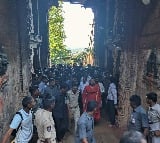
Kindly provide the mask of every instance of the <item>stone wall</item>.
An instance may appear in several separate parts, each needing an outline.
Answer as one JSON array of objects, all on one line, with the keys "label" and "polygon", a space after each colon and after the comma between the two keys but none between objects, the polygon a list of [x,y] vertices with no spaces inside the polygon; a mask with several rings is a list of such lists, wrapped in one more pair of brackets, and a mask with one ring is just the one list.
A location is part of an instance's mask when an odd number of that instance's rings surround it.
[{"label": "stone wall", "polygon": [[[48,22],[46,21],[46,17],[48,13],[48,9],[53,5],[59,2],[56,0],[0,0],[0,57],[2,53],[8,56],[8,67],[6,73],[0,77],[0,140],[2,140],[3,135],[8,128],[8,124],[10,123],[11,119],[15,113],[21,106],[21,99],[25,96],[29,94],[29,87],[31,83],[31,68],[34,73],[33,65],[35,66],[34,68],[39,68],[40,63],[44,69],[48,64]],[[39,59],[39,55],[40,53],[43,58]],[[33,57],[35,58],[37,60],[33,61]],[[1,57],[0,59],[0,67],[1,65]],[[37,56],[33,56],[37,53]],[[41,52],[39,51],[41,48]]]},{"label": "stone wall", "polygon": [[[6,55],[7,55],[9,64],[8,65],[7,71],[5,75],[0,77],[0,82],[1,82],[3,86],[0,86],[0,140],[2,140],[2,137],[8,127],[8,124],[13,116],[13,115],[20,106],[22,97],[28,94],[28,88],[27,88],[30,80],[29,67],[30,69],[29,60],[26,55],[25,59],[22,59],[21,56],[22,51],[27,49],[28,46],[22,41],[20,42],[19,36],[20,36],[18,32],[20,30],[18,26],[17,19],[17,14],[16,1],[2,0],[0,0],[0,42],[2,49]],[[25,45],[24,46],[25,48],[23,49],[19,49],[21,48],[20,44]],[[24,60],[24,62],[21,61]],[[25,34],[24,32],[23,35]]]},{"label": "stone wall", "polygon": [[[160,73],[159,68],[160,44],[160,26],[159,28],[160,20],[160,1],[159,1],[153,11],[151,11],[149,16],[146,22],[142,28],[142,33],[140,33],[134,37],[133,45],[127,46],[126,45],[127,48],[122,49],[121,53],[120,68],[119,90],[119,121],[121,126],[126,126],[128,121],[129,113],[130,115],[131,110],[129,102],[129,97],[134,94],[137,94],[141,96],[143,106],[146,107],[146,101],[145,97],[146,93],[153,91],[158,93],[160,99],[160,92],[159,87],[160,79],[159,75]],[[151,57],[152,52],[154,53],[156,57],[155,61],[149,61],[150,55]],[[148,63],[149,63],[151,62],[150,67],[148,67]],[[149,72],[148,73],[147,68],[149,68]],[[137,23],[138,25],[138,20]],[[129,40],[128,43],[130,42]]]}]

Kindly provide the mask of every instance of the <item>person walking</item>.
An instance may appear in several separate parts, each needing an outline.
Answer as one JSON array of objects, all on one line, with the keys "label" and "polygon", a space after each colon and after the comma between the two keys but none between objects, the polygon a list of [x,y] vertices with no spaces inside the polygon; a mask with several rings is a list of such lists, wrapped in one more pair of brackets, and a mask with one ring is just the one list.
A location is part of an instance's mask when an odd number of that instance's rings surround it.
[{"label": "person walking", "polygon": [[83,113],[83,105],[82,98],[83,92],[85,87],[89,85],[89,81],[87,81],[87,76],[83,76],[80,82],[80,84],[78,88],[80,92],[79,99],[80,115],[81,114]]},{"label": "person walking", "polygon": [[62,143],[66,132],[68,131],[69,121],[69,114],[68,110],[67,97],[66,93],[67,91],[67,85],[62,83],[61,85],[60,83],[60,91],[55,97],[55,106],[53,110],[53,116],[55,123],[56,132],[57,136],[57,141],[60,143]]},{"label": "person walking", "polygon": [[115,80],[112,76],[110,79],[110,82],[108,90],[108,94],[106,100],[106,110],[108,125],[110,127],[115,127],[115,119],[116,115],[117,101],[117,91],[116,86],[114,82],[115,82]]},{"label": "person walking", "polygon": [[75,139],[75,143],[96,143],[96,141],[94,135],[94,120],[93,116],[95,111],[97,107],[97,105],[96,101],[89,101],[87,104],[86,112],[84,112],[81,116],[78,121],[76,133]]},{"label": "person walking", "polygon": [[46,75],[43,75],[41,81],[38,86],[39,90],[39,91],[41,94],[43,96],[45,88],[47,87],[48,79]]},{"label": "person walking", "polygon": [[58,87],[55,85],[55,79],[54,78],[50,78],[49,80],[49,84],[44,88],[44,96],[46,94],[50,94],[51,96],[55,96],[59,91]]},{"label": "person walking", "polygon": [[34,120],[35,120],[35,114],[38,109],[42,106],[42,99],[40,97],[40,93],[37,85],[32,85],[29,89],[29,91],[32,97],[34,98],[35,104],[31,111],[32,111],[32,115],[33,129],[33,134],[32,138],[29,143],[33,143],[37,142],[38,137],[37,128],[36,128]]},{"label": "person walking", "polygon": [[97,123],[99,121],[101,117],[100,112],[100,108],[102,104],[101,98],[101,94],[99,86],[96,84],[95,85],[95,80],[92,78],[91,80],[90,78],[89,85],[85,87],[82,95],[83,111],[86,111],[88,102],[91,101],[96,101],[97,103],[97,108],[95,109],[96,111],[94,113],[94,119]]},{"label": "person walking", "polygon": [[[78,102],[79,98],[79,93],[80,95],[78,88],[79,87],[75,84],[73,84],[72,87],[72,89],[67,92],[68,102],[70,116],[70,120],[74,119],[74,121],[75,125],[74,123],[75,131],[76,131],[78,119],[79,119],[80,115],[79,100]],[[70,122],[71,124],[71,121]]]},{"label": "person walking", "polygon": [[149,138],[151,139],[151,143],[160,143],[160,106],[157,102],[157,94],[153,92],[149,92],[151,93],[146,94],[146,99],[148,106],[149,104],[148,112],[149,128]]},{"label": "person walking", "polygon": [[32,115],[31,110],[32,108],[35,104],[34,100],[32,96],[27,96],[23,98],[22,103],[23,108],[16,113],[10,125],[10,127],[6,133],[5,134],[1,143],[7,143],[14,129],[18,129],[17,134],[16,132],[16,136],[13,142],[16,143],[28,143],[32,137],[33,132]]},{"label": "person walking", "polygon": [[132,95],[130,98],[130,106],[131,106],[133,110],[130,115],[128,126],[128,130],[132,130],[141,132],[146,138],[148,134],[148,127],[149,127],[148,123],[148,119],[146,111],[142,106],[141,104],[141,100],[140,96],[136,95]]},{"label": "person walking", "polygon": [[35,114],[35,124],[37,128],[38,135],[38,139],[37,143],[56,143],[56,136],[55,125],[52,115],[52,111],[54,107],[55,103],[55,98],[51,96],[50,97],[48,96],[45,100],[44,98],[42,102],[43,105],[43,109],[38,109],[36,113]]}]

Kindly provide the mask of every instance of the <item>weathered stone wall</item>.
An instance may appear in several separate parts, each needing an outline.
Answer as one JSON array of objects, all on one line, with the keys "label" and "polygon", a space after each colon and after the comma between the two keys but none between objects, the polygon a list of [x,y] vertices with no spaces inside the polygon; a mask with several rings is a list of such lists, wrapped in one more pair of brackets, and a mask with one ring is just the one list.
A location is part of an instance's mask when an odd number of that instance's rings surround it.
[{"label": "weathered stone wall", "polygon": [[[142,100],[142,104],[146,107],[146,101],[145,97],[146,93],[153,91],[158,93],[159,97],[160,95],[159,85],[160,77],[156,77],[146,75],[147,65],[150,56],[152,51],[156,51],[155,53],[156,57],[156,61],[154,61],[156,65],[156,69],[158,69],[159,69],[159,65],[160,47],[159,48],[160,42],[160,26],[159,28],[160,20],[160,0],[153,12],[151,12],[149,17],[144,26],[142,30],[142,33],[139,34],[138,38],[136,38],[135,37],[133,46],[129,46],[127,49],[123,49],[121,52],[120,70],[119,89],[119,107],[120,105],[119,113],[119,117],[120,125],[122,126],[126,126],[127,124],[128,118],[131,110],[129,102],[129,97],[134,94],[137,94],[141,96]],[[157,75],[159,76],[160,72],[159,70]],[[155,73],[150,73],[151,75]],[[137,23],[138,25],[138,20]]]},{"label": "weathered stone wall", "polygon": [[[29,86],[31,83],[31,69],[35,68],[39,68],[40,63],[44,69],[48,64],[48,24],[46,20],[46,17],[48,13],[48,9],[54,4],[58,4],[58,1],[52,0],[0,0],[0,55],[2,50],[2,52],[7,55],[9,64],[8,65],[7,71],[5,75],[0,77],[0,142],[4,134],[8,128],[8,124],[16,111],[21,107],[21,99],[25,96],[29,94]],[[38,58],[34,61],[33,61],[33,57],[35,53],[37,53],[34,58]],[[39,59],[39,53],[43,58]],[[1,65],[1,57],[0,59],[0,67]],[[40,48],[41,52],[37,49]]]},{"label": "weathered stone wall", "polygon": [[[16,1],[0,0],[0,42],[3,46],[3,50],[6,55],[7,55],[9,64],[8,65],[8,69],[7,69],[5,81],[7,80],[7,85],[2,89],[0,86],[0,140],[2,140],[2,137],[8,127],[8,122],[9,124],[10,120],[15,112],[20,106],[22,97],[28,94],[28,89],[24,87],[28,87],[30,75],[29,69],[30,67],[28,63],[30,58],[26,59],[28,57],[26,56],[22,65],[22,58],[20,58],[20,52],[21,54],[20,48],[20,43],[18,35],[18,30],[20,30],[17,23],[17,15]],[[25,48],[21,49],[22,51],[27,49],[27,45],[26,44],[22,42],[21,44],[23,44]],[[3,77],[0,77],[1,81]],[[21,82],[23,79],[23,83]]]},{"label": "weathered stone wall", "polygon": [[121,57],[120,77],[119,82],[119,104],[120,108],[119,117],[121,125],[126,124],[126,122],[130,108],[129,99],[130,95],[134,94],[136,90],[136,86],[137,72],[137,66],[138,66],[137,62],[136,53],[132,53],[128,51],[129,52],[125,51],[120,54],[122,54]]}]

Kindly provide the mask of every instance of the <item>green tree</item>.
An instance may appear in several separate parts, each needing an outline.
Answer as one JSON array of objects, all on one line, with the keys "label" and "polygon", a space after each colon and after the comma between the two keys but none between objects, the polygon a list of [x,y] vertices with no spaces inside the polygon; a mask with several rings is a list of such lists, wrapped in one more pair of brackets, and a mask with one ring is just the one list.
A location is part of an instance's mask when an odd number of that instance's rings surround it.
[{"label": "green tree", "polygon": [[62,2],[59,2],[59,7],[54,7],[56,6],[51,7],[49,11],[49,20],[48,18],[49,26],[49,45],[50,59],[53,64],[65,63],[66,57],[69,57],[70,55],[70,50],[67,50],[65,44],[64,46],[64,41],[66,37],[64,29],[64,20],[63,15]]},{"label": "green tree", "polygon": [[85,48],[84,50],[77,53],[73,54],[72,60],[74,61],[72,62],[80,63],[84,63],[88,64],[87,61],[88,56],[89,58],[89,62],[91,60],[90,57],[90,56],[94,57],[94,52],[92,48]]}]

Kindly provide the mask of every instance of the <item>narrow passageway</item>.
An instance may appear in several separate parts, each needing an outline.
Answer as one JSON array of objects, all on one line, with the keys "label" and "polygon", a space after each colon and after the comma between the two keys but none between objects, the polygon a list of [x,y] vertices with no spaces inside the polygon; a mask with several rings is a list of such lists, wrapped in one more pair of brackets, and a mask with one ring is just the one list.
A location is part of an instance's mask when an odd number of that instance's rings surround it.
[{"label": "narrow passageway", "polygon": [[[34,98],[43,99],[43,92],[50,82],[54,80],[56,87],[54,92],[48,93],[56,97],[59,91],[61,83],[65,82],[70,90],[74,84],[79,87],[82,81],[82,87],[79,95],[83,95],[84,88],[88,85],[91,78],[96,78],[100,76],[100,82],[104,84],[105,90],[103,90],[104,96],[100,94],[98,95],[104,97],[112,94],[108,94],[109,89],[110,77],[114,77],[117,90],[117,99],[118,107],[114,104],[118,110],[118,124],[125,127],[132,113],[130,101],[130,97],[135,94],[141,97],[142,105],[147,110],[146,95],[154,91],[157,95],[157,103],[160,103],[160,25],[160,0],[61,0],[4,0],[0,0],[0,27],[0,43],[0,132],[0,142],[7,132],[11,120],[16,112],[22,107],[21,103],[23,97],[30,95],[30,87],[37,87],[36,92],[40,90],[39,86],[43,77],[47,77],[46,83],[42,82],[42,92]],[[111,128],[107,127],[107,123],[103,115],[100,122],[95,125],[95,136],[98,143],[118,143],[125,129],[119,128]],[[64,143],[74,143],[74,133],[67,132]],[[68,35],[64,28],[74,33]],[[72,12],[69,5],[75,5]],[[66,41],[69,36],[72,41],[68,42]],[[72,15],[68,19],[64,15]],[[38,107],[41,107],[39,101],[37,101]],[[79,106],[70,106],[70,108],[76,108]],[[81,20],[80,16],[87,19]],[[87,28],[82,27],[87,23]],[[80,33],[85,34],[85,36],[81,36]],[[67,122],[69,115],[66,115]],[[64,6],[62,1],[67,4]],[[112,110],[110,113],[106,111],[111,116]],[[102,103],[99,99],[99,105]],[[67,25],[71,23],[71,27]],[[70,18],[73,21],[69,22]]]}]

